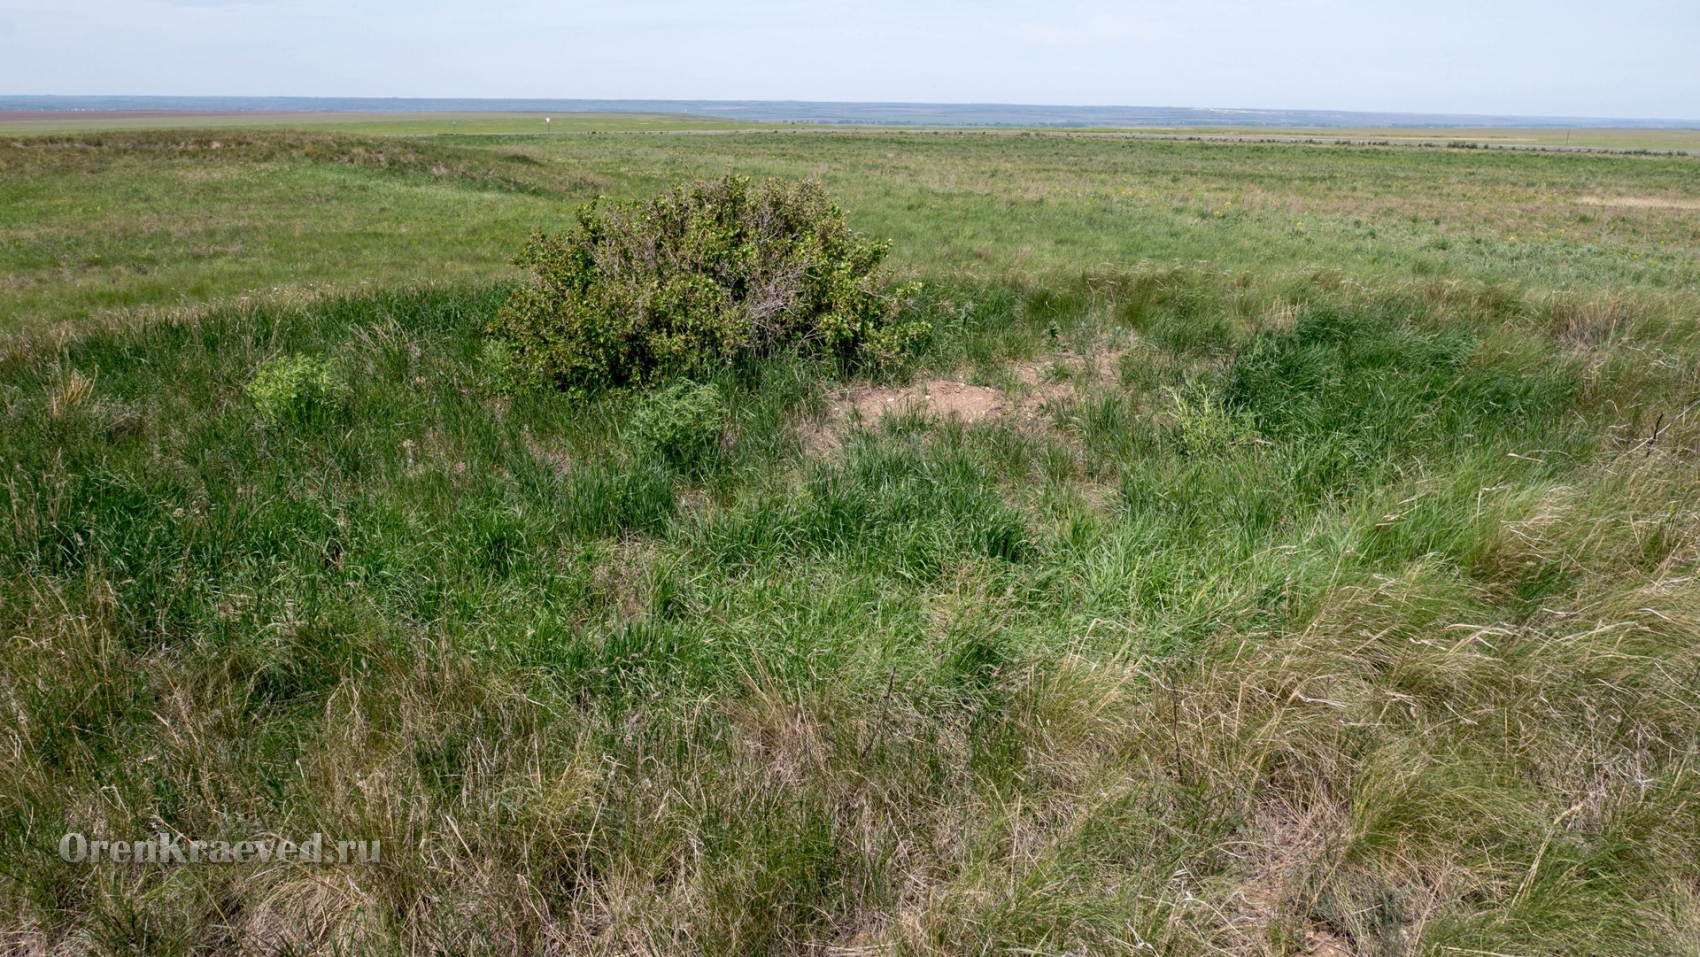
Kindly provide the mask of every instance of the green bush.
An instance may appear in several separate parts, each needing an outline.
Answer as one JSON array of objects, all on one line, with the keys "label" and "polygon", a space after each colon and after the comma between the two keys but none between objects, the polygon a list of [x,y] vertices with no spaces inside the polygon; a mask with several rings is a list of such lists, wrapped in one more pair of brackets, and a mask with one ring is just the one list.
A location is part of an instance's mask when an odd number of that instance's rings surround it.
[{"label": "green bush", "polygon": [[629,439],[632,446],[684,471],[699,472],[712,462],[719,450],[723,433],[724,415],[719,390],[713,386],[678,381],[646,397],[634,412],[629,424]]},{"label": "green bush", "polygon": [[333,361],[303,354],[275,357],[261,365],[246,391],[264,420],[272,426],[311,420],[330,412],[341,403],[342,390]]},{"label": "green bush", "polygon": [[730,178],[680,187],[650,199],[609,204],[599,201],[580,209],[576,228],[564,234],[536,234],[516,261],[536,277],[516,291],[492,323],[492,331],[507,342],[517,368],[575,393],[641,387],[674,377],[703,378],[729,366],[794,345],[823,354],[888,361],[902,355],[931,330],[925,322],[899,319],[915,288],[882,289],[877,274],[890,245],[855,234],[817,182]]}]

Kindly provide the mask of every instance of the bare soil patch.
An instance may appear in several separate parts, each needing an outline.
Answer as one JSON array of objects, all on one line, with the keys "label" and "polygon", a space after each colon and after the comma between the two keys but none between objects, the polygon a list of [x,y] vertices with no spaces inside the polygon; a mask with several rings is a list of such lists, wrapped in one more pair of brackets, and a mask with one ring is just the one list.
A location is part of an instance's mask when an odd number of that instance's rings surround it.
[{"label": "bare soil patch", "polygon": [[971,424],[1007,416],[1034,418],[1045,404],[1074,396],[1090,387],[1114,384],[1118,361],[1125,350],[1109,350],[1089,356],[1066,354],[1006,366],[1008,389],[969,383],[960,378],[937,378],[900,387],[860,386],[831,395],[829,411],[822,421],[801,424],[799,431],[806,448],[816,454],[827,454],[841,447],[839,435],[852,426],[877,427],[886,416],[921,415]]},{"label": "bare soil patch", "polygon": [[954,417],[969,423],[981,421],[1004,411],[1008,402],[1004,393],[994,388],[945,379],[937,379],[903,388],[870,388],[859,391],[834,408],[838,417],[853,412],[865,422],[876,423],[886,414],[908,414],[920,412],[948,418]]},{"label": "bare soil patch", "polygon": [[813,454],[830,454],[842,446],[838,435],[853,425],[878,426],[886,415],[924,414],[957,419],[966,423],[978,422],[1000,414],[1010,407],[1009,397],[998,389],[947,379],[935,379],[902,387],[859,387],[834,395],[825,421],[801,424],[799,433],[806,449]]},{"label": "bare soil patch", "polygon": [[1582,205],[1621,208],[1700,210],[1700,200],[1691,200],[1650,197],[1625,196],[1617,197],[1585,196],[1578,199],[1577,203]]}]

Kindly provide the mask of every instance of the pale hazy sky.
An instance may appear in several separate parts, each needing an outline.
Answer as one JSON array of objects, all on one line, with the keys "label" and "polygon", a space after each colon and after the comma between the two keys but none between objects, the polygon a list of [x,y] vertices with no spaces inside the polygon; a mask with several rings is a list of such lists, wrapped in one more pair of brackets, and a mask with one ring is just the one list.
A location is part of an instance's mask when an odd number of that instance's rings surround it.
[{"label": "pale hazy sky", "polygon": [[1097,0],[824,0],[734,0],[725,3],[474,0],[0,0],[0,94],[259,95],[853,100],[1314,109],[1700,119],[1700,0]]}]

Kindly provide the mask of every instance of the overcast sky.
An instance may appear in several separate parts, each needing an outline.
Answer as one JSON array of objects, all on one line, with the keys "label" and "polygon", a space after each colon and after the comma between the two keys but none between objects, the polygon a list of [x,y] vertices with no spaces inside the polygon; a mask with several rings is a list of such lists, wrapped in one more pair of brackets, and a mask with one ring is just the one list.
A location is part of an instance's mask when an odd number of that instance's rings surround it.
[{"label": "overcast sky", "polygon": [[1351,110],[1700,119],[1700,0],[1049,0],[735,0],[721,3],[629,0],[0,0],[0,94],[263,95],[853,100]]}]

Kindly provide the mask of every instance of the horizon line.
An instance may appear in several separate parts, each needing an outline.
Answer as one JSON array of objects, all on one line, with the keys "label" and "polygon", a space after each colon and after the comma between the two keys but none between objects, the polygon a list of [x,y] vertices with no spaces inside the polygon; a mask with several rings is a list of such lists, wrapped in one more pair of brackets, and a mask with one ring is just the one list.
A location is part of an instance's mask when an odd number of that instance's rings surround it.
[{"label": "horizon line", "polygon": [[289,112],[528,112],[547,111],[589,113],[647,112],[727,118],[732,111],[754,122],[810,122],[838,125],[948,125],[1035,126],[1082,126],[1094,119],[1102,125],[1147,126],[1197,126],[1220,125],[1341,127],[1347,126],[1549,128],[1558,127],[1700,129],[1700,119],[1312,109],[1011,103],[963,101],[958,102],[762,99],[350,96],[182,94],[0,94],[0,111],[53,113],[85,110],[183,112],[213,109],[234,112],[262,112],[255,104],[291,105]]}]

